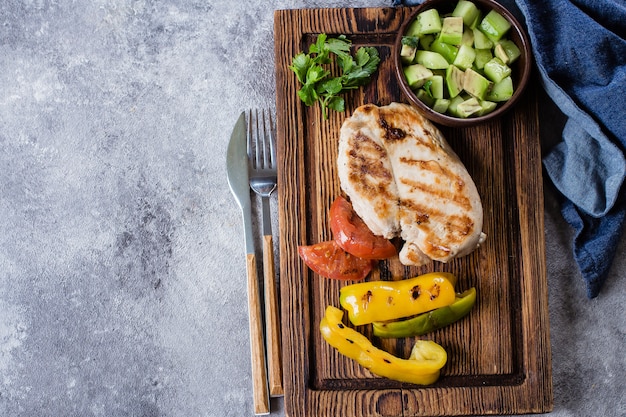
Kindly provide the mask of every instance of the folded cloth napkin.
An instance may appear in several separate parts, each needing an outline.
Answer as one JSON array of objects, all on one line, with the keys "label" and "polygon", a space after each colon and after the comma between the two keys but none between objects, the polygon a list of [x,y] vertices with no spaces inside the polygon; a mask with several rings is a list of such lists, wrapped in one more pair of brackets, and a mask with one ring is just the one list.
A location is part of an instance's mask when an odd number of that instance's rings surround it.
[{"label": "folded cloth napkin", "polygon": [[[609,272],[624,227],[626,215],[626,191],[623,184],[626,173],[626,70],[626,3],[622,0],[514,0],[502,0],[501,3],[526,23],[535,59],[545,90],[567,118],[560,142],[544,156],[543,164],[549,177],[563,195],[562,214],[575,231],[573,253],[586,285],[588,298],[597,296]],[[393,0],[394,5],[415,5],[423,2],[418,0]]]}]

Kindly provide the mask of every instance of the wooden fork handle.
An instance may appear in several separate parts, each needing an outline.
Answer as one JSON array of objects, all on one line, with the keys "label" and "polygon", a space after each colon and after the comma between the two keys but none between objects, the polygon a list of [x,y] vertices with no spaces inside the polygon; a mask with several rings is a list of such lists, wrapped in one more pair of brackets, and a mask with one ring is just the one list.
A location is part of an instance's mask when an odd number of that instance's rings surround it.
[{"label": "wooden fork handle", "polygon": [[265,312],[267,345],[267,355],[269,379],[269,388],[271,396],[279,396],[284,395],[283,383],[281,341],[280,329],[279,306],[278,298],[275,279],[275,272],[273,242],[272,234],[263,236],[263,258],[264,280]]},{"label": "wooden fork handle", "polygon": [[258,280],[256,258],[254,254],[247,254],[247,283],[249,322],[252,373],[253,393],[253,401],[254,413],[257,415],[269,414],[270,410],[268,387],[263,328],[263,320],[261,306],[262,302]]}]

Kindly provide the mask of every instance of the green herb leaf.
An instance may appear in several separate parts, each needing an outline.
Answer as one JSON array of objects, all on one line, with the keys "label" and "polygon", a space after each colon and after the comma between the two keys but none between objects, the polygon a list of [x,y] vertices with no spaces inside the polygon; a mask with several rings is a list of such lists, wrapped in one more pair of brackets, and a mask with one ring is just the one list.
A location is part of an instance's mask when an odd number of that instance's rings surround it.
[{"label": "green herb leaf", "polygon": [[328,108],[338,112],[344,112],[345,110],[345,99],[339,96],[334,96],[328,103]]},{"label": "green herb leaf", "polygon": [[426,92],[432,99],[433,95],[431,90],[432,84],[432,80],[427,80],[422,87]]},{"label": "green herb leaf", "polygon": [[325,81],[322,85],[323,90],[327,93],[331,95],[335,95],[340,93],[341,92],[343,88],[343,84],[341,78],[332,78],[332,79]]},{"label": "green herb leaf", "polygon": [[[295,74],[302,86],[297,93],[302,102],[309,107],[319,101],[324,119],[328,117],[328,109],[340,112],[345,111],[345,100],[340,94],[366,84],[371,81],[371,75],[377,70],[380,59],[378,51],[375,47],[364,47],[358,48],[353,57],[351,53],[352,43],[344,34],[334,38],[329,38],[323,33],[318,35],[315,43],[311,44],[307,54],[301,52],[294,56],[289,67]],[[332,75],[329,69],[334,59],[341,72],[341,75]]]},{"label": "green herb leaf", "polygon": [[418,47],[419,42],[419,38],[410,36],[403,36],[402,41],[401,39],[401,44],[416,48],[417,47]]},{"label": "green herb leaf", "polygon": [[292,64],[289,68],[294,71],[300,83],[306,83],[306,75],[308,68],[311,64],[311,60],[310,56],[303,53],[299,53],[292,59]]}]

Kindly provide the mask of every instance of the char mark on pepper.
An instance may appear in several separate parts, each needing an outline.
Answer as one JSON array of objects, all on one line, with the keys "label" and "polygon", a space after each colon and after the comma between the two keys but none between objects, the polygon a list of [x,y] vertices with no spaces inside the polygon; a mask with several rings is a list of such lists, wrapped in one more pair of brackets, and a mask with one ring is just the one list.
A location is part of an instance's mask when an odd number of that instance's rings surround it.
[{"label": "char mark on pepper", "polygon": [[413,300],[415,300],[419,297],[421,293],[421,289],[419,285],[417,285],[411,288],[411,296]]}]

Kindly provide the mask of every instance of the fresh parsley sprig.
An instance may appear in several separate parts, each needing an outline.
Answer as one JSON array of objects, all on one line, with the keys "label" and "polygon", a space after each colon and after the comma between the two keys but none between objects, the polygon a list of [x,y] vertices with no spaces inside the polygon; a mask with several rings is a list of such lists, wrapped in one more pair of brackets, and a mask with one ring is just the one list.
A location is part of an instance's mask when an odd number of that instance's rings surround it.
[{"label": "fresh parsley sprig", "polygon": [[[371,76],[377,69],[380,59],[377,49],[373,47],[360,47],[353,56],[351,52],[351,41],[347,39],[345,35],[340,35],[336,38],[329,38],[323,33],[318,35],[315,43],[310,45],[308,53],[301,52],[294,56],[290,68],[296,75],[298,80],[302,85],[297,93],[302,102],[309,107],[320,101],[323,118],[328,120],[328,108],[340,112],[345,111],[345,101],[341,94],[349,90],[355,89],[370,82]],[[333,76],[328,68],[334,59],[341,72],[339,76]]]}]

